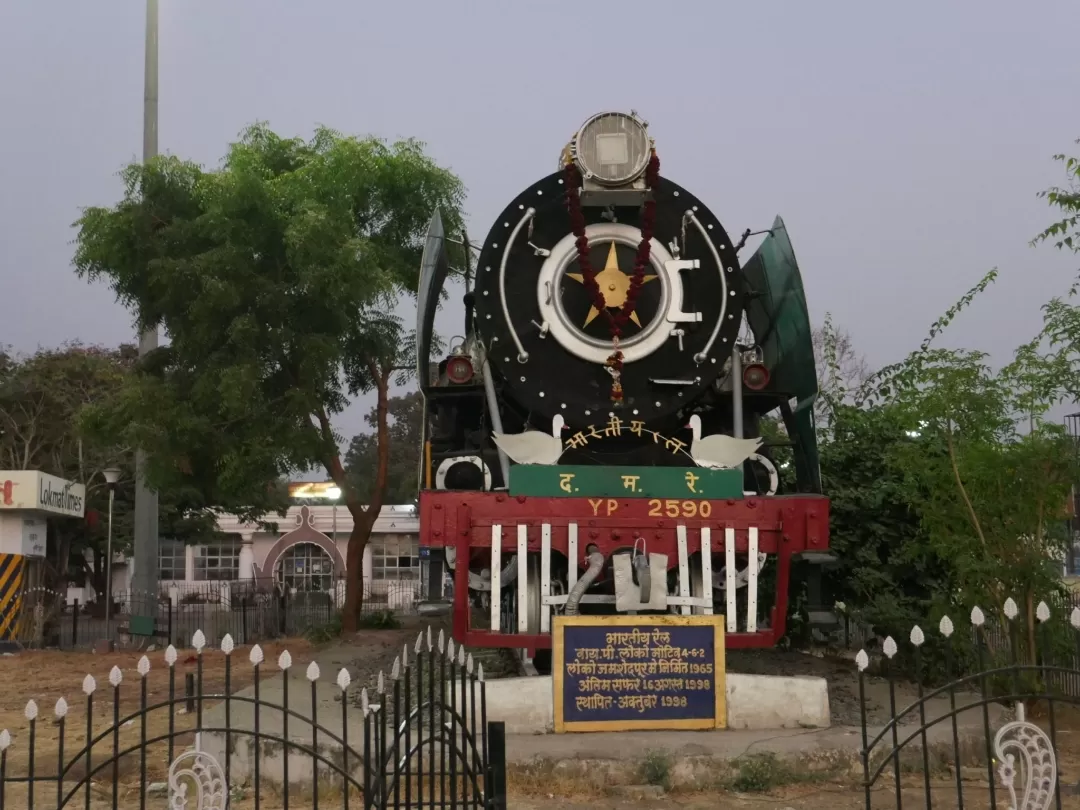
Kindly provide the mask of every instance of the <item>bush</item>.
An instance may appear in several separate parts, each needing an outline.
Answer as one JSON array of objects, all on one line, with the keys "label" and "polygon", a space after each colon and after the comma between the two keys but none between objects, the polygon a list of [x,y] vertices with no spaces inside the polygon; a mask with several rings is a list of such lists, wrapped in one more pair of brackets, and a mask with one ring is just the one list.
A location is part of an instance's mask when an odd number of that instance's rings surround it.
[{"label": "bush", "polygon": [[647,784],[661,787],[665,790],[670,790],[671,784],[673,761],[669,752],[662,750],[651,750],[646,753],[640,767],[640,778]]},{"label": "bush", "polygon": [[339,637],[342,632],[342,618],[340,612],[335,612],[327,623],[309,628],[304,634],[306,639],[314,644],[319,644],[326,643]]},{"label": "bush", "polygon": [[731,761],[732,773],[721,781],[721,788],[740,793],[765,793],[784,786],[825,781],[832,777],[836,770],[835,766],[816,768],[809,763],[782,759],[772,752],[745,755]]}]

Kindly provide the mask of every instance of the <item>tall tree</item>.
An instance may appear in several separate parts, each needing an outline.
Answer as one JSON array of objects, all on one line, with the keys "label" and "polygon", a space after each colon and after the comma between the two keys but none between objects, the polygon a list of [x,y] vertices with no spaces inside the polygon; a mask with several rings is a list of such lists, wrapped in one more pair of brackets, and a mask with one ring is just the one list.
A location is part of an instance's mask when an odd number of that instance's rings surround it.
[{"label": "tall tree", "polygon": [[[158,489],[197,493],[204,503],[254,518],[287,506],[277,481],[321,465],[340,489],[355,524],[347,549],[347,594],[342,627],[355,630],[362,594],[362,556],[383,500],[389,467],[389,385],[400,369],[412,367],[412,340],[392,313],[400,289],[415,290],[427,222],[437,206],[450,232],[460,229],[463,186],[450,171],[437,165],[414,140],[388,144],[375,138],[357,139],[320,128],[310,141],[281,138],[262,124],[247,129],[214,172],[171,156],[125,169],[125,197],[113,208],[88,208],[79,221],[75,267],[86,279],[104,279],[134,312],[140,329],[163,325],[170,343],[150,356],[118,397],[97,411],[97,425],[148,451],[150,484]],[[332,420],[354,394],[374,392],[378,454],[375,483],[366,504],[348,478]]]},{"label": "tall tree", "polygon": [[[962,606],[1000,607],[1008,595],[1020,602],[1026,656],[1034,656],[1036,602],[1058,587],[1070,490],[1080,472],[1075,444],[1049,416],[1054,405],[1080,398],[1080,309],[1072,304],[1080,285],[1045,304],[1043,329],[1031,340],[1017,348],[1011,361],[995,369],[984,352],[938,348],[936,339],[997,277],[993,270],[932,325],[925,341],[902,361],[868,375],[860,386],[823,385],[822,477],[832,502],[831,541],[843,560],[836,588],[864,618],[893,636],[916,622],[925,623],[927,608],[953,613]],[[1058,154],[1068,177],[1066,187],[1043,192],[1059,218],[1032,241],[1080,253],[1080,159]],[[835,332],[827,320],[822,345],[827,377],[844,378]]]},{"label": "tall tree", "polygon": [[[1078,277],[1065,297],[1057,296],[1044,306],[1045,330],[1024,350],[1054,364],[1048,379],[1062,384],[1073,403],[1080,402],[1080,309],[1074,303],[1080,291],[1080,269]],[[1063,165],[1066,177],[1066,187],[1052,187],[1040,193],[1059,217],[1031,241],[1033,245],[1048,243],[1061,250],[1080,255],[1080,157],[1058,154],[1053,159]]]},{"label": "tall tree", "polygon": [[[1032,246],[1044,243],[1051,243],[1059,249],[1069,250],[1074,253],[1080,253],[1080,157],[1061,153],[1053,156],[1054,160],[1063,166],[1066,186],[1053,186],[1039,193],[1040,197],[1046,199],[1051,208],[1055,210],[1058,218],[1032,240]],[[1080,138],[1075,143],[1080,144]]]},{"label": "tall tree", "polygon": [[[388,402],[388,414],[391,421],[388,430],[388,444],[389,460],[385,501],[394,504],[411,504],[418,496],[418,473],[421,453],[423,409],[423,395],[418,391],[397,397],[391,397]],[[345,460],[346,470],[352,485],[362,499],[371,499],[376,482],[375,474],[378,467],[378,439],[374,433],[361,433],[352,438]],[[365,418],[368,425],[377,429],[379,413],[373,408]]]},{"label": "tall tree", "polygon": [[[1009,595],[1019,599],[1026,615],[1029,655],[1034,656],[1036,604],[1039,598],[1053,588],[1059,576],[1069,492],[1080,471],[1076,450],[1061,426],[1045,418],[1052,407],[1063,400],[1069,381],[1062,376],[1061,353],[1049,347],[1046,331],[1017,349],[1012,361],[999,370],[991,367],[985,352],[936,348],[933,341],[997,276],[992,270],[938,320],[921,346],[901,362],[880,371],[867,385],[871,402],[890,402],[923,443],[897,443],[892,456],[913,488],[908,498],[921,500],[921,533],[935,555],[950,562],[953,577],[948,590],[937,595],[946,604],[957,601],[969,606],[989,598],[1000,606]],[[927,452],[925,441],[931,441],[937,452]]]},{"label": "tall tree", "polygon": [[830,313],[826,313],[822,326],[813,327],[811,331],[813,349],[819,389],[822,397],[828,403],[841,403],[850,400],[851,395],[871,376],[872,371],[865,357],[856,350],[850,333],[834,324]]},{"label": "tall tree", "polygon": [[[98,594],[104,591],[108,487],[101,472],[108,467],[120,468],[121,476],[115,499],[113,549],[120,553],[131,547],[133,456],[120,437],[86,430],[82,420],[87,409],[116,395],[132,372],[137,350],[126,344],[116,349],[72,343],[56,349],[44,349],[25,357],[10,355],[5,369],[0,369],[0,469],[36,469],[86,486],[87,519],[83,522],[66,519],[51,520],[48,549],[56,586],[60,586],[72,560],[76,568],[85,570]],[[186,542],[204,537],[212,524],[212,516],[166,495],[161,501],[163,533]],[[92,552],[92,562],[87,570],[86,551]]]},{"label": "tall tree", "polygon": [[[95,550],[95,565],[92,574],[96,588],[101,589],[104,548],[97,548],[96,535],[104,533],[93,525],[93,509],[107,499],[107,486],[101,473],[105,468],[118,465],[125,459],[126,448],[114,441],[90,438],[79,428],[78,419],[83,408],[117,390],[130,368],[135,349],[126,345],[117,350],[71,343],[57,349],[43,350],[26,357],[10,356],[0,377],[0,468],[41,471],[85,485],[91,518],[86,523],[67,519],[51,521],[49,550],[56,587],[67,572],[72,551],[81,567],[86,561],[82,553],[87,548]],[[117,536],[116,550],[123,550],[123,536]]]}]

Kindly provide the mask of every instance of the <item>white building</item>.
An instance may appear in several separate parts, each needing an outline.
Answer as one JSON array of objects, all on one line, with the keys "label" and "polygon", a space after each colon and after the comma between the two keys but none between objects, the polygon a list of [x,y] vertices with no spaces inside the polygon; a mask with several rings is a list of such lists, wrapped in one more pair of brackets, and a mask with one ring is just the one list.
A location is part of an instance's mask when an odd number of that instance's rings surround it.
[{"label": "white building", "polygon": [[[276,523],[277,532],[267,532],[256,524],[246,523],[231,515],[220,515],[216,526],[227,538],[213,545],[189,546],[163,539],[160,544],[159,573],[161,582],[178,583],[241,580],[278,580],[299,590],[328,590],[330,580],[344,578],[348,540],[353,528],[352,516],[344,506],[292,506],[284,518],[269,516],[266,521]],[[414,506],[385,506],[377,518],[362,561],[364,580],[373,581],[420,580],[419,522]]]},{"label": "white building", "polygon": [[[162,537],[159,549],[159,579],[163,592],[173,588],[181,594],[203,587],[210,588],[215,584],[256,580],[264,587],[279,582],[296,591],[331,591],[345,576],[348,540],[354,524],[346,506],[323,505],[311,506],[292,506],[284,517],[269,515],[263,521],[276,524],[275,532],[226,514],[218,516],[217,529],[226,536],[210,545],[188,545]],[[365,591],[372,594],[410,591],[419,599],[423,569],[419,541],[419,524],[416,506],[385,506],[377,518],[362,560]],[[133,565],[130,560],[118,560],[113,569],[113,590],[119,595],[129,590]],[[68,602],[78,599],[82,604],[95,598],[92,587],[69,589]]]}]

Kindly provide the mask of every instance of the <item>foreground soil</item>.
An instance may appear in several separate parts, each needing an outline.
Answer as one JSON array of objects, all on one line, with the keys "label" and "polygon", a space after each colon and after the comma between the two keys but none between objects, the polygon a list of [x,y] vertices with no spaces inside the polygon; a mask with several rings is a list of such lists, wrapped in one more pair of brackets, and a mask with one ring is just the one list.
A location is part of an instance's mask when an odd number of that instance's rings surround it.
[{"label": "foreground soil", "polygon": [[[31,651],[0,657],[0,728],[9,729],[13,739],[6,761],[7,775],[24,775],[29,767],[26,703],[33,698],[38,708],[34,772],[41,777],[55,775],[61,727],[54,711],[57,699],[64,696],[69,706],[64,731],[65,759],[83,747],[86,734],[86,697],[81,689],[87,673],[95,678],[93,734],[101,734],[111,726],[115,708],[122,720],[138,710],[143,679],[136,668],[142,653],[123,651],[102,655],[49,651]],[[612,810],[736,808],[839,810],[865,808],[865,797],[856,777],[846,775],[828,780],[795,777],[765,786],[755,792],[730,790],[694,795],[675,793],[638,800],[631,794],[613,795],[609,789],[553,779],[535,780],[510,773],[510,807],[526,810]],[[278,654],[288,648],[295,668],[306,668],[309,661],[318,660],[325,678],[332,678],[340,665],[348,668],[355,684],[371,683],[428,625],[418,618],[397,629],[364,631],[351,638],[316,647],[300,638],[265,644],[261,678],[279,677]],[[728,663],[732,671],[779,675],[808,675],[827,678],[835,725],[859,725],[857,678],[852,662],[789,651],[731,651]],[[1054,710],[1063,808],[1080,808],[1080,710],[1060,705]],[[122,787],[117,808],[139,808],[140,757],[136,754],[123,758],[117,770]],[[167,700],[171,675],[160,649],[147,655],[152,667],[145,679],[148,705]],[[226,689],[226,658],[220,651],[206,651],[201,658],[202,692],[221,695]],[[990,807],[985,774],[964,771],[963,808]],[[960,810],[954,777],[936,773],[931,784],[932,807]],[[247,646],[232,653],[228,686],[234,691],[251,685],[254,675]],[[168,764],[167,748],[162,742],[147,749],[146,782],[164,781]],[[191,651],[182,651],[172,673],[176,694],[183,695],[186,674],[198,676],[200,659]],[[921,774],[903,776],[903,806],[910,809],[927,807]],[[870,796],[873,809],[898,806],[890,775],[880,779]],[[97,774],[90,807],[111,807],[110,772]],[[177,752],[192,743],[195,715],[180,712],[174,720],[182,734],[175,742]],[[485,671],[496,677],[514,674],[512,665],[490,652],[473,651],[485,661]],[[147,737],[167,732],[169,713],[161,708],[147,715]],[[141,720],[119,728],[119,750],[139,744]],[[27,807],[25,787],[19,784],[8,788],[4,806]],[[887,714],[885,699],[870,699],[869,722],[882,722]],[[37,787],[35,807],[55,807],[55,794],[43,784]],[[111,755],[114,737],[109,733],[93,750],[97,762]],[[1033,708],[1028,715],[1048,729],[1046,706]],[[250,789],[230,806],[242,810],[254,806]],[[916,692],[909,686],[899,687],[898,703],[905,706]],[[259,807],[269,810],[282,806],[279,799],[263,794]],[[109,672],[118,666],[123,678],[117,691],[109,684]],[[78,780],[85,774],[78,762],[64,780]],[[165,798],[147,800],[147,808],[167,807]],[[432,633],[449,630],[444,620],[435,620]],[[1006,794],[998,790],[997,807],[1008,807]],[[340,798],[320,804],[328,808],[343,807]],[[360,807],[355,796],[349,807]],[[83,806],[81,794],[74,803]]]},{"label": "foreground soil", "polygon": [[[587,803],[557,800],[511,800],[510,810],[667,810],[739,810],[745,809],[764,810],[861,810],[866,807],[863,793],[856,791],[837,789],[821,789],[811,792],[764,795],[714,794],[691,797],[666,797],[637,801],[613,798],[594,800]],[[931,804],[927,804],[923,789],[906,789],[903,794],[902,807],[913,810],[931,807],[935,810],[959,810],[955,787],[940,786],[932,791]],[[973,790],[964,793],[964,808],[981,810],[990,806],[988,790]],[[894,793],[877,791],[871,797],[873,810],[888,810],[899,807]],[[1080,809],[1080,797],[1063,797],[1062,806],[1064,810]],[[997,797],[997,806],[1003,810],[1008,806],[1006,797],[999,793]]]}]

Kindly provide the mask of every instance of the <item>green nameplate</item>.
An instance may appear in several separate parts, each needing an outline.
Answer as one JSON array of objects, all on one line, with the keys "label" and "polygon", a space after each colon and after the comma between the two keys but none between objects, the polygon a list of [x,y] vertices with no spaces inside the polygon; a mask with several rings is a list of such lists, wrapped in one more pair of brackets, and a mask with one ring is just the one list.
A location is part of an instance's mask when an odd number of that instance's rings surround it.
[{"label": "green nameplate", "polygon": [[743,497],[743,475],[741,469],[712,470],[703,468],[571,466],[543,465],[514,465],[510,471],[509,491],[511,495],[546,497],[606,497],[726,499]]}]

